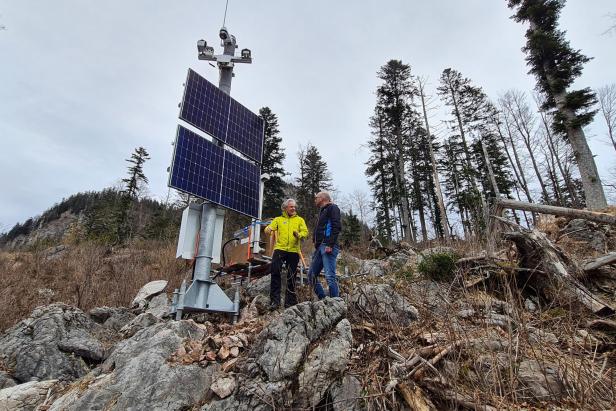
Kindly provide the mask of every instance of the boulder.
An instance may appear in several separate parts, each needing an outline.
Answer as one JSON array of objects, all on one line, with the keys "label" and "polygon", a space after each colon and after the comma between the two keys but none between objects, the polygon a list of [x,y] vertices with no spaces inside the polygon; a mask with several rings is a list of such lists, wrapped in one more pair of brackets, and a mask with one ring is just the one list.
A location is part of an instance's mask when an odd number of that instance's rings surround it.
[{"label": "boulder", "polygon": [[136,334],[137,332],[142,330],[155,324],[161,320],[150,313],[142,313],[136,317],[120,329],[120,334],[125,338],[129,338]]},{"label": "boulder", "polygon": [[0,411],[14,411],[12,410],[29,411],[34,410],[46,400],[48,393],[59,385],[57,380],[48,380],[44,381],[33,381],[0,390]]},{"label": "boulder", "polygon": [[317,302],[305,302],[289,308],[276,317],[259,333],[246,359],[236,371],[237,388],[233,394],[222,400],[215,400],[203,406],[202,411],[225,410],[270,410],[277,407],[288,409],[300,403],[315,408],[326,395],[327,389],[340,377],[348,362],[351,344],[351,334],[350,323],[344,317],[346,313],[346,305],[341,298],[327,298]]},{"label": "boulder", "polygon": [[526,395],[538,401],[542,401],[561,398],[565,391],[563,383],[559,376],[558,368],[555,364],[545,363],[540,363],[536,360],[532,359],[526,359],[521,362],[518,371],[517,378],[520,385],[519,389],[521,394]]},{"label": "boulder", "polygon": [[91,361],[99,361],[102,357],[102,347],[100,339],[105,335],[105,330],[79,309],[59,303],[36,308],[29,317],[5,332],[0,338],[0,358],[12,371],[12,376],[20,382],[27,382],[34,378],[38,380],[63,379],[73,380],[86,374],[89,370],[89,365],[80,357],[82,356]]},{"label": "boulder", "polygon": [[253,298],[259,295],[263,295],[269,298],[271,275],[266,275],[266,276],[252,281],[246,285],[245,290],[246,294],[250,297]]},{"label": "boulder", "polygon": [[416,265],[418,256],[411,248],[402,250],[396,252],[385,259],[386,266],[388,270],[393,271],[405,269],[410,270],[414,269],[415,265]]},{"label": "boulder", "polygon": [[348,303],[364,315],[374,320],[384,320],[389,322],[406,326],[412,321],[418,319],[418,310],[407,301],[405,297],[396,292],[390,284],[365,284],[355,287],[348,296]]},{"label": "boulder", "polygon": [[329,387],[334,380],[345,371],[347,364],[349,360],[352,343],[351,323],[346,319],[342,319],[336,326],[335,330],[320,344],[310,353],[304,363],[304,367],[298,378],[299,386],[296,396],[295,406],[302,408],[311,408],[317,406],[326,393]]},{"label": "boulder", "polygon": [[172,363],[167,360],[183,343],[188,338],[197,340],[204,339],[205,331],[192,321],[172,321],[157,324],[142,330],[130,338],[119,343],[100,369],[102,373],[96,377],[94,373],[88,375],[82,383],[75,385],[52,403],[50,410],[79,410],[94,409],[117,410],[143,409],[164,410],[177,410],[186,409],[202,400],[212,382],[212,377],[219,371],[220,365],[214,364],[204,368],[196,364],[185,365]]},{"label": "boulder", "polygon": [[151,314],[160,319],[166,316],[169,312],[169,302],[168,297],[166,293],[162,293],[155,296],[148,302],[146,312]]},{"label": "boulder", "polygon": [[166,287],[168,282],[165,280],[156,280],[148,283],[141,288],[134,299],[131,304],[131,308],[144,308],[149,300],[154,296],[163,292]]}]

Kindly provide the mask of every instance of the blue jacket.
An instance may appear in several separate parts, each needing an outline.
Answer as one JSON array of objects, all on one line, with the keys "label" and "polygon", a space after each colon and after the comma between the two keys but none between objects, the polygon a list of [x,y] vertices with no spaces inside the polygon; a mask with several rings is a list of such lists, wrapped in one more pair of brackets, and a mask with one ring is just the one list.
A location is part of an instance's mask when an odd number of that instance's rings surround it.
[{"label": "blue jacket", "polygon": [[317,249],[322,244],[332,247],[338,244],[338,236],[342,227],[340,210],[337,205],[330,203],[322,207],[319,213],[319,217],[313,235],[313,243]]}]

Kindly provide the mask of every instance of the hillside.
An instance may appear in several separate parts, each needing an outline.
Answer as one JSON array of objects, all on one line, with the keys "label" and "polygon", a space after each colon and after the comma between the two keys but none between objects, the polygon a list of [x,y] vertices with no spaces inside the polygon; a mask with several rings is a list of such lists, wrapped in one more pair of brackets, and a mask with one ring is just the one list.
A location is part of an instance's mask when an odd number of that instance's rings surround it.
[{"label": "hillside", "polygon": [[[374,259],[359,259],[347,250],[338,261],[343,298],[316,302],[306,284],[300,287],[300,305],[281,311],[267,312],[268,276],[244,285],[240,323],[233,325],[220,315],[188,315],[180,322],[165,317],[170,292],[189,271],[173,258],[174,242],[138,241],[123,249],[106,248],[88,242],[41,251],[5,251],[0,254],[0,271],[9,281],[0,299],[4,333],[0,337],[0,394],[0,403],[19,405],[29,409],[73,410],[92,409],[321,409],[542,409],[549,408],[606,409],[616,407],[616,394],[613,383],[616,360],[616,325],[611,308],[616,306],[616,268],[613,264],[589,269],[588,260],[616,250],[614,227],[579,220],[543,219],[539,231],[530,231],[513,225],[505,229],[495,257],[487,257],[479,244],[464,241],[411,247],[406,243],[379,251],[357,249],[357,255],[373,254]],[[165,292],[131,303],[140,286],[151,280],[169,280]],[[524,242],[543,241],[543,247],[531,249]],[[558,277],[559,263],[572,277]],[[596,311],[598,301],[605,305]]]}]

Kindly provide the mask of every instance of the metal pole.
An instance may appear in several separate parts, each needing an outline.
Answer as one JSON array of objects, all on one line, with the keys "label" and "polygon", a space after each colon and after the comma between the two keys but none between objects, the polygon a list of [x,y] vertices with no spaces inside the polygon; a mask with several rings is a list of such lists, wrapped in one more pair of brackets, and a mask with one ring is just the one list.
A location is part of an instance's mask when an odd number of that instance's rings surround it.
[{"label": "metal pole", "polygon": [[[219,82],[219,89],[230,96],[231,84],[233,76],[233,62],[223,64],[219,63],[219,69],[220,73]],[[231,35],[229,39],[223,41],[224,43],[224,55],[235,56],[236,42],[234,36]]]}]

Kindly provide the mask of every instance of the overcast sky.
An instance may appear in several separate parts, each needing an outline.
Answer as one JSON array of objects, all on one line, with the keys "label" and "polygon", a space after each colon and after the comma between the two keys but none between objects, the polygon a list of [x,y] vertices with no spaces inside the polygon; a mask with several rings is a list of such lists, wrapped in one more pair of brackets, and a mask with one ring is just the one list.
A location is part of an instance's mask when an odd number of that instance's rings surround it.
[{"label": "overcast sky", "polygon": [[[126,159],[137,146],[144,146],[152,156],[145,166],[152,196],[163,199],[167,196],[167,175],[186,70],[191,67],[217,85],[218,70],[197,60],[196,41],[201,38],[216,46],[225,6],[225,0],[196,1],[126,0],[85,1],[81,0],[0,0],[0,51],[0,231],[7,230],[17,222],[40,213],[59,200],[80,191],[97,190],[116,184],[126,173]],[[336,186],[342,193],[367,188],[364,163],[369,155],[362,146],[369,136],[368,120],[375,103],[376,70],[392,57],[411,65],[414,74],[431,77],[433,90],[444,67],[456,68],[495,98],[510,87],[530,91],[534,86],[521,51],[525,27],[510,20],[505,0],[443,0],[436,2],[413,0],[328,1],[230,0],[226,25],[238,40],[239,48],[252,48],[254,64],[237,66],[231,95],[255,112],[266,104],[278,115],[287,157],[285,165],[290,173],[297,171],[297,149],[309,142],[316,145],[328,163]],[[612,23],[607,15],[616,12],[614,0],[568,0],[560,22],[573,46],[592,58],[578,84],[595,88],[616,81],[616,35],[602,34]],[[604,179],[616,162],[613,149],[603,143],[605,128],[598,118],[588,131]]]}]

